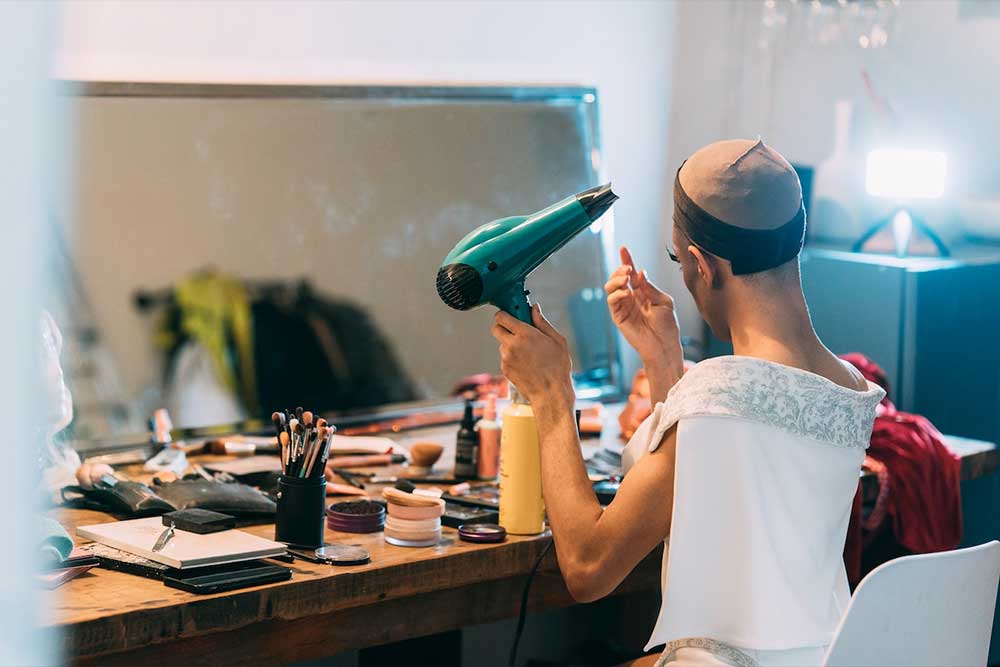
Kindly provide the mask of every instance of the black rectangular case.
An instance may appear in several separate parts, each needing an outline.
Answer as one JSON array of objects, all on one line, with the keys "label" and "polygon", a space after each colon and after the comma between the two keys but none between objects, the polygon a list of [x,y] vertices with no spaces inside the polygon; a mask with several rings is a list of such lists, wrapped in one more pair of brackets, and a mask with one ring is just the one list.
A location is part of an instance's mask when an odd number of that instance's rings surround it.
[{"label": "black rectangular case", "polygon": [[258,560],[242,563],[230,564],[216,567],[198,568],[187,570],[172,569],[163,574],[163,581],[167,586],[198,594],[207,594],[221,592],[287,580],[291,578],[291,569]]},{"label": "black rectangular case", "polygon": [[226,514],[203,509],[193,508],[166,513],[162,517],[163,526],[170,526],[172,522],[178,530],[200,534],[207,534],[236,528],[236,518]]}]

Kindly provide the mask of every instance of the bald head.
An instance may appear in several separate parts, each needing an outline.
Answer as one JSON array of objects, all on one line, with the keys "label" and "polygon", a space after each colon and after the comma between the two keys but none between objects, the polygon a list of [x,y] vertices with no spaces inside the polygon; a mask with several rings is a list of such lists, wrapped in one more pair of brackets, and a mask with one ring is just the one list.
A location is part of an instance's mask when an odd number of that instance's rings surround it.
[{"label": "bald head", "polygon": [[802,191],[797,174],[785,158],[760,140],[727,140],[711,144],[697,151],[685,162],[679,173],[680,183],[689,198],[706,212],[729,225],[752,230],[770,230],[782,226],[796,215],[802,205]]}]

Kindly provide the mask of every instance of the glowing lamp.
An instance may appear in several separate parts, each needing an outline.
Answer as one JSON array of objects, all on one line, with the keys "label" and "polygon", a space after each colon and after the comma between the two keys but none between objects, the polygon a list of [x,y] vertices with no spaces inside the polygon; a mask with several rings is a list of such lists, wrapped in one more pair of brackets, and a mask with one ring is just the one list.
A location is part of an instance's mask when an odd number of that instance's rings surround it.
[{"label": "glowing lamp", "polygon": [[949,252],[937,234],[906,209],[907,202],[940,198],[944,194],[947,174],[947,159],[944,153],[937,151],[890,148],[872,150],[867,156],[865,182],[867,192],[870,196],[893,200],[898,206],[889,218],[880,221],[861,237],[854,247],[855,251],[893,254],[897,256],[918,255],[948,256]]},{"label": "glowing lamp", "polygon": [[873,196],[900,200],[940,198],[944,193],[947,168],[947,159],[944,153],[935,151],[898,149],[880,149],[871,151],[867,156],[866,169],[866,191]]}]

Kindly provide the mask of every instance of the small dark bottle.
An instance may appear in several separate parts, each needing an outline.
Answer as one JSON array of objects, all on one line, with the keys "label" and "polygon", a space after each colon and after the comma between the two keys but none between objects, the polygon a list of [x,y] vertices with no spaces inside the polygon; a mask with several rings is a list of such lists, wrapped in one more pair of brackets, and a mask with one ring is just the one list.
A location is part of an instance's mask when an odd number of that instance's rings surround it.
[{"label": "small dark bottle", "polygon": [[457,436],[454,476],[459,479],[473,479],[477,477],[479,449],[479,435],[475,428],[475,419],[472,401],[466,401],[464,415]]}]

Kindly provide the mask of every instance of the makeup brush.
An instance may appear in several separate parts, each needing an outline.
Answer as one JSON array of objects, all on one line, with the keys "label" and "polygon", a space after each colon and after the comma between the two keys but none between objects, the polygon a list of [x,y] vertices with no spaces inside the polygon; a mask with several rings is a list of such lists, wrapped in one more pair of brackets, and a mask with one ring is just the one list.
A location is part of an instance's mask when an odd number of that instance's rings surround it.
[{"label": "makeup brush", "polygon": [[314,466],[314,470],[318,469],[320,475],[325,472],[326,458],[332,436],[335,430],[332,426],[324,425],[324,430],[321,438],[318,442],[317,453],[317,460]]},{"label": "makeup brush", "polygon": [[314,441],[317,434],[314,425],[314,414],[310,411],[304,411],[302,420],[305,427],[304,454],[306,463],[312,459],[312,450]]},{"label": "makeup brush", "polygon": [[336,427],[331,425],[327,430],[327,436],[322,446],[321,459],[321,465],[324,470],[329,457],[330,450],[332,446],[332,440],[336,432]]},{"label": "makeup brush", "polygon": [[335,430],[324,418],[316,418],[317,429],[323,428],[323,435],[317,437],[317,445],[320,449],[319,458],[322,459],[322,453],[326,446],[326,442]]},{"label": "makeup brush", "polygon": [[311,469],[311,464],[314,454],[316,437],[319,435],[316,431],[307,427],[305,438],[305,443],[303,451],[303,463],[299,471],[299,477],[306,477]]},{"label": "makeup brush", "polygon": [[289,429],[290,445],[289,443],[290,452],[289,456],[290,462],[290,467],[293,467],[298,458],[299,438],[299,434],[301,427],[297,419],[293,417],[289,421]]},{"label": "makeup brush", "polygon": [[304,467],[302,476],[311,478],[314,465],[318,455],[320,438],[324,437],[326,429],[322,428],[317,430],[317,437],[315,445],[309,451]]},{"label": "makeup brush", "polygon": [[[306,450],[305,460],[303,461],[302,470],[299,471],[299,477],[309,477],[312,473],[312,466],[313,458],[316,448],[312,443]],[[319,438],[319,431],[317,428],[316,433],[316,437]]]},{"label": "makeup brush", "polygon": [[306,430],[300,421],[296,427],[296,433],[298,440],[298,447],[297,460],[300,462],[298,468],[304,463],[306,442]]},{"label": "makeup brush", "polygon": [[279,446],[280,444],[282,471],[287,474],[289,462],[288,456],[289,450],[289,437],[287,431],[281,431],[278,436]]}]

